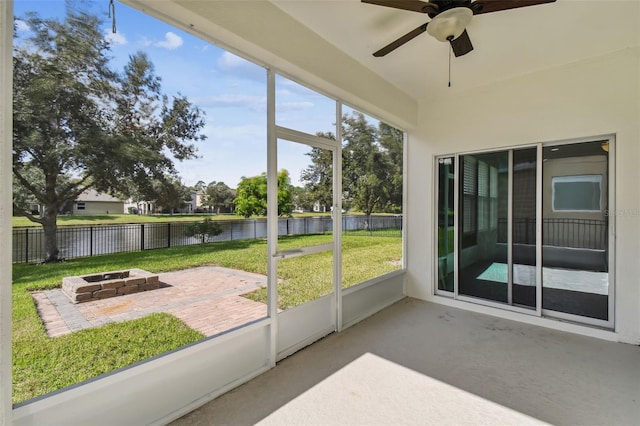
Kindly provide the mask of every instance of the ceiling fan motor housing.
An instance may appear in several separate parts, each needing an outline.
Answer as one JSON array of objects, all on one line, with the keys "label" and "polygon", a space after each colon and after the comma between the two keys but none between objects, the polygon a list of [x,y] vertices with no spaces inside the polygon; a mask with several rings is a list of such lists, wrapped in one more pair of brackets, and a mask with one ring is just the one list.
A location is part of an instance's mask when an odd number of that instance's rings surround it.
[{"label": "ceiling fan motor housing", "polygon": [[456,7],[440,13],[428,23],[427,32],[436,39],[442,42],[450,41],[458,38],[464,31],[466,27],[470,22],[473,15],[472,10],[466,7]]}]

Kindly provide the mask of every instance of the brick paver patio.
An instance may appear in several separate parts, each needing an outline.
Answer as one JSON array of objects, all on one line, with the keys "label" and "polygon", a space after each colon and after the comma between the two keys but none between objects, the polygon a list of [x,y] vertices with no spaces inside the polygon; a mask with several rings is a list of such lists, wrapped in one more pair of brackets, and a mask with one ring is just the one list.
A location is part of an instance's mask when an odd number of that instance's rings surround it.
[{"label": "brick paver patio", "polygon": [[96,301],[75,304],[59,289],[50,290],[32,293],[49,337],[55,337],[83,329],[100,326],[108,323],[135,319],[157,312],[167,312],[179,318],[192,328],[210,336],[263,317],[267,316],[267,308],[265,304],[253,301],[241,296],[267,285],[266,277],[248,272],[213,266],[207,266],[185,270],[159,274],[161,285],[159,289]]}]

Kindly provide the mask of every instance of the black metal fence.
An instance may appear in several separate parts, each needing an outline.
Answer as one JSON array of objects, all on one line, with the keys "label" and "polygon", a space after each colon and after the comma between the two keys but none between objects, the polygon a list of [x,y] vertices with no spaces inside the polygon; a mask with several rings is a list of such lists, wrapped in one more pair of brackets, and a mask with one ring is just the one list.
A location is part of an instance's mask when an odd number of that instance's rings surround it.
[{"label": "black metal fence", "polygon": [[[57,237],[60,256],[67,259],[115,253],[129,252],[200,244],[203,240],[185,235],[187,227],[194,222],[166,222],[164,223],[122,224],[86,226],[67,226],[58,228]],[[401,236],[402,224],[402,216],[343,216],[342,225],[344,234],[380,236]],[[44,258],[44,235],[41,227],[13,228],[13,263],[39,262]],[[267,238],[267,219],[218,220],[223,232],[208,241],[224,241]],[[327,233],[333,230],[332,217],[317,217],[285,218],[279,219],[278,228],[278,235],[297,235]]]},{"label": "black metal fence", "polygon": [[[562,247],[580,248],[600,250],[606,249],[608,244],[608,224],[606,220],[563,218],[548,218],[543,220],[542,233],[543,245]],[[526,244],[533,245],[536,241],[536,218],[518,218],[513,220],[513,242],[517,244]],[[499,218],[498,223],[498,241],[507,242],[507,218]]]}]

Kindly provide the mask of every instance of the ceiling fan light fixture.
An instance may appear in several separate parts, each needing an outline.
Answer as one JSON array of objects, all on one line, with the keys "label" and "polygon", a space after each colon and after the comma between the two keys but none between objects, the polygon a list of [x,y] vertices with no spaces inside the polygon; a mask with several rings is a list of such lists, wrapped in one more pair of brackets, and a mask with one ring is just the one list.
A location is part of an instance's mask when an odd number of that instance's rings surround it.
[{"label": "ceiling fan light fixture", "polygon": [[473,12],[468,7],[457,7],[445,11],[439,14],[428,23],[427,32],[436,39],[442,42],[453,40],[459,37],[464,31],[466,27],[470,22],[473,16]]}]

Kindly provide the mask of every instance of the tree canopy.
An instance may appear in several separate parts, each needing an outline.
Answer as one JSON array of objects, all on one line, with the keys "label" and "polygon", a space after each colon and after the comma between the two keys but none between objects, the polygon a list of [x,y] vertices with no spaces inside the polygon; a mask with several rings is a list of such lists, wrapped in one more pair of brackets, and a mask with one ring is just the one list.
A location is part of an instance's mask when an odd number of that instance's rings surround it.
[{"label": "tree canopy", "polygon": [[[368,215],[376,211],[385,212],[402,212],[403,176],[403,132],[381,122],[377,128],[369,123],[363,114],[355,111],[352,115],[344,114],[342,121],[343,207],[360,211]],[[308,154],[311,158],[312,164],[301,173],[301,180],[309,194],[304,198],[311,199],[324,205],[332,205],[332,160],[330,151],[313,148]],[[335,140],[333,133],[318,133],[319,136]]]},{"label": "tree canopy", "polygon": [[[45,236],[45,262],[60,260],[56,237],[56,219],[63,205],[76,199],[78,195],[90,188],[105,192],[128,195],[135,191],[143,196],[157,193],[154,183],[176,175],[173,161],[194,158],[196,151],[194,142],[203,140],[204,113],[180,94],[171,97],[161,92],[161,79],[155,73],[153,64],[148,56],[141,52],[134,54],[121,72],[111,69],[109,61],[109,44],[102,34],[98,17],[69,6],[64,20],[42,19],[33,12],[22,19],[32,31],[27,38],[14,45],[13,132],[13,170],[18,193],[29,194],[14,198],[14,210],[43,225]],[[32,215],[27,202],[31,198],[44,208],[39,216]]]},{"label": "tree canopy", "polygon": [[[235,201],[237,214],[247,218],[254,215],[263,216],[267,214],[267,173],[262,173],[261,175],[252,177],[242,177],[237,189],[237,193]],[[278,216],[290,215],[293,208],[293,190],[288,171],[284,169],[278,172]]]},{"label": "tree canopy", "polygon": [[211,181],[203,190],[204,192],[203,205],[219,213],[222,211],[229,213],[233,211],[234,205],[234,200],[236,197],[236,191],[223,182]]},{"label": "tree canopy", "polygon": [[153,184],[155,193],[157,194],[155,198],[157,207],[161,209],[162,212],[171,214],[183,208],[191,201],[189,188],[182,184],[180,180],[169,176],[164,179],[154,180]]},{"label": "tree canopy", "polygon": [[[300,179],[304,184],[305,195],[300,194],[298,197],[302,204],[312,205],[316,203],[329,209],[333,204],[333,156],[330,150],[313,147],[307,155],[310,157],[312,164],[301,172]],[[330,133],[318,133],[318,135],[335,141],[335,136]]]}]

